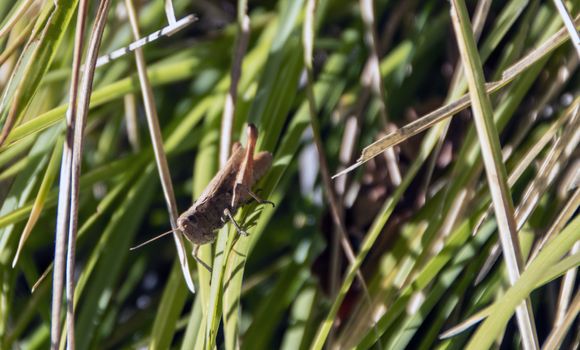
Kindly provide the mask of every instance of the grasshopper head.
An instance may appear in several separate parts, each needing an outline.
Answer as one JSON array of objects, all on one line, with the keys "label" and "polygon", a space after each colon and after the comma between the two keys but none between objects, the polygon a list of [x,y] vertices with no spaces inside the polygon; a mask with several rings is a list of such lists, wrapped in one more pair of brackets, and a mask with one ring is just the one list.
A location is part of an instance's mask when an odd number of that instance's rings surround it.
[{"label": "grasshopper head", "polygon": [[202,224],[196,214],[191,214],[185,211],[177,220],[177,224],[178,228],[193,244],[200,245],[213,242],[216,238],[216,234],[210,229],[209,229]]}]

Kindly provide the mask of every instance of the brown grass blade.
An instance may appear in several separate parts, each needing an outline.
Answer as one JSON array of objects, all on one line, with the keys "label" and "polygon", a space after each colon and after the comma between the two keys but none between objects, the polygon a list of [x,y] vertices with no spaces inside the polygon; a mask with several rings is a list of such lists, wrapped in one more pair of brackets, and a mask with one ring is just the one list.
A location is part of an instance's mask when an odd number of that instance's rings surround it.
[{"label": "brown grass blade", "polygon": [[[451,18],[469,88],[469,95],[472,101],[473,117],[477,133],[487,177],[499,231],[499,236],[508,273],[510,284],[514,285],[519,278],[523,268],[523,262],[514,215],[514,209],[505,169],[502,158],[498,132],[493,121],[493,112],[490,99],[484,85],[483,69],[475,42],[464,2],[460,0],[453,0],[451,4]],[[528,298],[516,308],[516,315],[524,349],[539,349],[534,318],[530,299]]]},{"label": "brown grass blade", "polygon": [[[406,140],[411,137],[428,129],[442,121],[452,117],[459,112],[470,106],[471,102],[468,95],[465,95],[460,98],[427,114],[374,142],[363,149],[360,156],[356,162],[347,168],[333,175],[333,179],[343,175],[357,168],[371,159],[381,154],[387,149],[396,145]],[[561,28],[558,32],[553,35],[540,46],[528,54],[503,72],[501,80],[491,83],[486,83],[486,93],[492,94],[498,91],[516,78],[522,72],[527,69],[536,62],[560,46],[569,39],[565,28]],[[580,15],[575,20],[576,23],[580,22]]]},{"label": "brown grass blade", "polygon": [[[153,95],[153,91],[147,75],[147,70],[143,53],[138,47],[135,51],[135,56],[141,90],[142,92],[149,132],[152,142],[157,167],[167,207],[169,212],[172,229],[175,231],[173,235],[177,250],[181,268],[187,285],[191,292],[195,294],[195,289],[187,256],[187,252],[183,236],[177,229],[177,221],[178,213],[177,206],[169,169],[158,119],[157,111]],[[127,8],[133,33],[136,38],[140,36],[139,31],[136,13],[131,0],[126,0],[125,4]]]},{"label": "brown grass blade", "polygon": [[110,0],[102,0],[99,4],[95,21],[89,42],[85,65],[83,71],[83,77],[80,88],[74,125],[74,134],[71,163],[71,183],[70,206],[67,249],[66,278],[67,322],[67,349],[71,350],[75,350],[74,294],[75,290],[75,254],[78,223],[79,198],[80,192],[80,179],[84,138],[84,131],[89,108],[90,98],[92,91],[95,68],[98,53],[106,23],[109,7],[110,9]]},{"label": "brown grass blade", "polygon": [[[73,137],[75,129],[74,119],[77,108],[80,74],[86,22],[86,15],[88,7],[88,1],[81,0],[78,8],[73,54],[72,73],[69,92],[69,106],[66,115],[66,131],[65,142],[63,146],[60,174],[57,216],[57,223],[55,235],[55,244],[52,299],[51,314],[51,349],[54,350],[59,346],[61,334],[60,327],[60,317],[62,301],[65,264],[65,247],[67,243],[66,231],[70,213],[71,189],[72,156],[73,148]],[[32,287],[34,289],[38,282]],[[43,279],[42,275],[39,281]]]}]

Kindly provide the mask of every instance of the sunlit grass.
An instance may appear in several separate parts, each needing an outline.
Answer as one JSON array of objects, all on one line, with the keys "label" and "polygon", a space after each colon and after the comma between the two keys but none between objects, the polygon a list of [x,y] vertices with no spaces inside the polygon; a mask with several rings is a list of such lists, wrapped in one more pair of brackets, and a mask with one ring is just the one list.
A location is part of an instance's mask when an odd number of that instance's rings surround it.
[{"label": "sunlit grass", "polygon": [[[143,46],[143,56],[156,114],[163,148],[152,149],[150,131],[158,127],[147,118],[133,52],[96,69],[83,144],[76,251],[75,329],[77,349],[155,348],[171,349],[246,349],[375,348],[463,349],[496,346],[518,348],[536,341],[551,348],[574,346],[574,322],[580,301],[575,281],[580,249],[577,210],[579,204],[577,134],[580,124],[577,70],[579,59],[554,3],[515,0],[505,3],[467,2],[467,9],[481,34],[469,39],[471,24],[463,21],[465,32],[453,28],[448,2],[324,1],[248,2],[249,36],[245,51],[239,41],[246,18],[235,8],[246,3],[174,1],[176,19],[195,13],[199,20],[172,35]],[[0,279],[0,348],[50,348],[52,275],[61,155],[66,133],[77,1],[33,1],[0,2]],[[220,168],[220,145],[230,133],[222,131],[222,119],[233,116],[231,140],[245,142],[244,126],[251,122],[259,127],[258,149],[274,153],[273,167],[253,188],[277,206],[246,205],[235,217],[248,225],[249,237],[237,237],[230,224],[218,232],[215,244],[202,246],[199,257],[213,267],[211,272],[189,259],[190,272],[197,291],[193,295],[187,287],[171,237],[130,252],[128,248],[171,228],[169,211],[188,209]],[[511,282],[498,241],[499,233],[491,193],[504,195],[505,213],[517,231],[521,278]],[[133,41],[124,2],[112,1],[99,54],[119,49]],[[487,180],[481,152],[489,151],[474,127],[471,106],[484,110],[487,126],[501,146],[492,157],[509,189]],[[141,35],[154,32],[168,25],[163,0],[136,3]],[[514,311],[527,298],[535,327],[522,339]],[[482,69],[485,81],[467,84],[461,58],[471,73]],[[156,157],[167,157],[167,177],[162,188]],[[89,2],[85,49],[98,4]],[[354,255],[347,259],[339,234],[343,225]],[[329,182],[324,179],[355,163],[361,154],[358,168]],[[125,121],[136,110],[138,138]],[[578,16],[578,3],[567,2],[572,19]],[[170,180],[176,203],[165,195]],[[30,290],[44,272],[49,272],[31,295]],[[65,340],[64,305],[59,330]],[[227,94],[238,93],[224,112]],[[460,55],[458,40],[470,47]],[[242,75],[231,74],[239,62]],[[189,256],[193,246],[186,241],[185,252]]]}]

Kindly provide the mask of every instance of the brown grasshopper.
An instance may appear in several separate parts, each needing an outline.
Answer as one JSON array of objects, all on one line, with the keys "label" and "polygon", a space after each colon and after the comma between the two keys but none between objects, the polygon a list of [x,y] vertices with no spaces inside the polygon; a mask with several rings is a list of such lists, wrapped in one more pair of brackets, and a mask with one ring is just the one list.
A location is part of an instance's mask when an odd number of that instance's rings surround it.
[{"label": "brown grasshopper", "polygon": [[[256,194],[251,191],[251,187],[268,171],[272,163],[272,153],[265,151],[260,152],[254,155],[255,146],[258,134],[257,128],[253,124],[249,124],[247,130],[247,145],[245,149],[238,141],[232,145],[232,153],[225,165],[214,177],[200,196],[191,207],[179,216],[177,220],[177,230],[181,231],[195,246],[192,253],[195,259],[206,268],[211,269],[197,257],[200,245],[214,242],[217,235],[215,231],[223,227],[230,220],[240,235],[248,235],[235,220],[234,216],[238,208],[246,204],[252,198],[262,205],[266,203],[274,205],[272,202],[260,199]],[[176,230],[171,230],[130,249],[136,249]]]}]

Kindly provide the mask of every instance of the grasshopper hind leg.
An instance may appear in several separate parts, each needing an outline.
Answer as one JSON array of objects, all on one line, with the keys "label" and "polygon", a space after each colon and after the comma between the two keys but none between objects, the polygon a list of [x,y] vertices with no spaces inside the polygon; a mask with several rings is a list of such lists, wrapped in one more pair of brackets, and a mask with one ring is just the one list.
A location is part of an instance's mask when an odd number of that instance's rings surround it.
[{"label": "grasshopper hind leg", "polygon": [[237,231],[239,235],[244,236],[249,236],[249,234],[244,230],[242,228],[237,222],[234,218],[229,208],[224,209],[224,213],[228,219],[232,222]]},{"label": "grasshopper hind leg", "polygon": [[273,205],[271,206],[275,208],[275,204],[271,201],[267,200],[265,200],[261,198],[249,188],[245,185],[240,183],[236,183],[234,191],[239,191],[239,193],[244,192],[249,196],[254,199],[257,203],[262,205],[267,204]]}]

